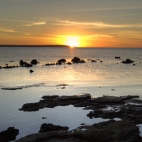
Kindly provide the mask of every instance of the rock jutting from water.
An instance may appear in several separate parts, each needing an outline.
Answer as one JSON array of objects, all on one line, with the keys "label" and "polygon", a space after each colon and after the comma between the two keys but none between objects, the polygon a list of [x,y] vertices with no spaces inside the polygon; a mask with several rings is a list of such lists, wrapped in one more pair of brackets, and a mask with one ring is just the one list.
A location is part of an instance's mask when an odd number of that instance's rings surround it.
[{"label": "rock jutting from water", "polygon": [[14,141],[15,140],[17,135],[19,134],[19,130],[14,128],[15,127],[9,127],[8,129],[1,132],[0,133],[0,142],[5,142]]},{"label": "rock jutting from water", "polygon": [[135,62],[130,59],[126,59],[125,61],[122,61],[122,63],[126,64],[130,64]]},{"label": "rock jutting from water", "polygon": [[[122,120],[120,121],[110,120],[110,121],[98,123],[99,124],[94,124],[89,126],[87,125],[81,126],[69,132],[66,126],[66,130],[64,130],[60,127],[62,130],[55,130],[56,126],[52,127],[54,125],[48,124],[44,124],[40,127],[43,128],[42,134],[40,133],[35,134],[22,138],[18,141],[15,142],[42,142],[46,141],[51,142],[68,142],[66,141],[75,142],[81,142],[79,141],[86,142],[94,141],[101,142],[107,141],[112,142],[121,142],[119,141],[128,142],[138,142],[142,141],[142,139],[140,136],[139,127],[135,125],[138,124],[142,124],[142,100],[138,100],[139,96],[130,96],[132,95],[124,96],[118,96],[120,97],[112,96],[104,96],[96,98],[91,98],[90,94],[85,93],[80,95],[66,96],[60,96],[56,95],[50,96],[44,96],[41,98],[43,99],[38,102],[34,103],[30,103],[24,104],[20,110],[23,111],[38,111],[39,109],[46,108],[53,108],[57,106],[62,106],[73,105],[76,107],[84,107],[84,109],[91,109],[90,113],[86,115],[90,118],[105,118],[110,119],[119,118]],[[51,126],[51,129],[47,128]],[[50,132],[48,131],[51,130]]]},{"label": "rock jutting from water", "polygon": [[[62,106],[73,105],[76,107],[84,107],[84,109],[91,109],[91,110],[87,116],[91,118],[96,118],[100,117],[108,119],[119,118],[125,121],[132,122],[136,124],[142,123],[142,115],[141,117],[142,111],[142,100],[138,100],[139,101],[139,106],[135,103],[134,102],[134,98],[138,98],[140,96],[129,96],[131,95],[125,96],[116,97],[114,96],[104,96],[96,98],[91,98],[91,95],[89,94],[83,94],[83,95],[63,96],[54,95],[52,96],[43,96],[41,101],[34,103],[28,103],[23,105],[19,110],[24,111],[37,111],[44,108],[53,108],[57,106]],[[133,103],[133,105],[129,105],[131,104],[132,101]],[[135,102],[137,101],[137,99],[135,99]]]},{"label": "rock jutting from water", "polygon": [[142,141],[142,139],[139,134],[139,128],[133,124],[129,123],[130,122],[120,121],[111,120],[107,122],[103,122],[96,124],[95,124],[88,126],[81,126],[72,131],[62,130],[57,130],[55,131],[51,129],[51,131],[40,133],[33,134],[20,139],[15,142],[47,142],[45,141],[52,142],[107,142],[105,141],[110,142],[138,142]]}]

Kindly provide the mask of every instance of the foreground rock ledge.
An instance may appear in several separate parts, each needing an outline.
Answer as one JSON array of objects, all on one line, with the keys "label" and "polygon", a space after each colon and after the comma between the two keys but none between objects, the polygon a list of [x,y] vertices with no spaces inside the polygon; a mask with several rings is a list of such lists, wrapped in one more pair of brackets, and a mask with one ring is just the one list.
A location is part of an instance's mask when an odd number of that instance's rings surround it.
[{"label": "foreground rock ledge", "polygon": [[40,133],[33,134],[20,139],[15,142],[19,142],[60,142],[107,142],[138,142],[142,141],[142,139],[139,135],[139,128],[133,124],[123,121],[117,121],[111,120],[107,122],[103,122],[89,126],[82,126],[72,131],[65,131],[63,130],[59,131],[55,131]]},{"label": "foreground rock ledge", "polygon": [[86,115],[92,119],[93,118],[99,118],[99,117],[107,119],[119,118],[125,121],[130,122],[136,124],[142,124],[142,100],[136,99],[140,96],[122,96],[118,97],[112,96],[104,96],[96,98],[91,98],[91,95],[89,94],[82,94],[84,95],[65,96],[60,96],[56,95],[50,96],[43,96],[42,98],[43,100],[38,101],[40,102],[32,103],[28,103],[23,105],[19,110],[24,111],[38,111],[39,109],[48,108],[53,108],[57,106],[62,106],[73,105],[76,107],[84,107],[84,109],[88,109],[92,110]]}]

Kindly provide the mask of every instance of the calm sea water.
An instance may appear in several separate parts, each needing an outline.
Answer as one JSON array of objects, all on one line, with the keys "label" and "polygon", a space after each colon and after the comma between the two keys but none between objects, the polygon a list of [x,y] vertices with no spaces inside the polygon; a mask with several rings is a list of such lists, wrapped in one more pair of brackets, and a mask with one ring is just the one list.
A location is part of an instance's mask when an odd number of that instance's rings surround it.
[{"label": "calm sea water", "polygon": [[[13,91],[11,90],[4,90],[0,89],[0,131],[4,130],[11,126],[13,126],[19,129],[20,133],[17,138],[33,133],[38,132],[39,128],[42,123],[52,123],[57,125],[68,126],[72,129],[76,128],[82,123],[91,124],[106,120],[100,118],[96,119],[89,119],[86,115],[90,110],[84,110],[81,108],[75,108],[72,106],[62,107],[58,107],[51,109],[46,108],[36,112],[22,112],[18,110],[24,103],[35,102],[40,100],[43,95],[74,95],[84,93],[90,93],[92,97],[96,97],[104,95],[112,95],[116,96],[125,95],[139,95],[142,99],[142,55],[142,49],[101,49],[91,48],[87,49],[75,48],[74,49],[54,47],[50,48],[42,47],[0,47],[0,66],[5,66],[5,64],[12,65],[19,65],[19,62],[21,59],[29,63],[33,59],[37,59],[40,63],[31,69],[35,71],[31,75],[28,71],[32,68],[29,68],[0,69],[0,88],[7,87],[14,87],[31,85],[31,87]],[[86,61],[85,64],[62,65],[48,66],[43,66],[47,63],[55,63],[58,59],[64,58],[69,61],[76,56]],[[120,63],[127,58],[134,60],[136,65],[126,64]],[[63,89],[58,85],[60,84],[69,84]],[[90,59],[96,59],[98,62],[91,63]],[[115,56],[120,56],[122,60],[115,59]],[[38,87],[34,86],[36,84],[41,84]],[[47,117],[47,119],[42,119],[42,117]]]}]

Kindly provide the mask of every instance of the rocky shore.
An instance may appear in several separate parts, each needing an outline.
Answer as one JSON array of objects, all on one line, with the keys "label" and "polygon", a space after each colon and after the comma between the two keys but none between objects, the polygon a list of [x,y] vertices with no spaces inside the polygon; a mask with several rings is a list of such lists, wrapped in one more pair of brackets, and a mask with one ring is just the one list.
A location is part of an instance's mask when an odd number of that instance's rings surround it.
[{"label": "rocky shore", "polygon": [[[138,100],[139,96],[129,96],[131,95],[125,96],[118,96],[120,97],[112,96],[104,96],[96,98],[92,98],[90,94],[80,94],[82,95],[64,96],[60,96],[56,95],[50,96],[43,96],[41,100],[39,102],[31,103],[24,104],[19,110],[22,111],[39,111],[40,109],[47,108],[53,108],[57,106],[62,106],[73,105],[76,107],[84,107],[82,108],[91,110],[87,116],[92,119],[95,118],[100,118],[98,117],[110,119],[109,121],[105,122],[101,122],[97,124],[90,125],[90,126],[83,124],[79,127],[74,130],[69,131],[67,126],[61,126],[50,124],[45,124],[47,123],[42,124],[39,133],[33,134],[22,138],[16,141],[17,142],[47,142],[45,141],[52,142],[95,142],[93,141],[99,142],[103,142],[107,141],[112,142],[140,142],[142,141],[142,137],[140,135],[139,126],[138,128],[137,124],[142,124],[142,100]],[[114,118],[120,118],[120,120],[115,122]]]},{"label": "rocky shore", "polygon": [[141,142],[142,140],[142,139],[139,135],[139,128],[133,124],[123,121],[117,121],[111,120],[107,122],[103,122],[89,126],[82,126],[72,131],[62,130],[46,132],[33,134],[20,139],[15,142],[18,142],[59,142]]}]

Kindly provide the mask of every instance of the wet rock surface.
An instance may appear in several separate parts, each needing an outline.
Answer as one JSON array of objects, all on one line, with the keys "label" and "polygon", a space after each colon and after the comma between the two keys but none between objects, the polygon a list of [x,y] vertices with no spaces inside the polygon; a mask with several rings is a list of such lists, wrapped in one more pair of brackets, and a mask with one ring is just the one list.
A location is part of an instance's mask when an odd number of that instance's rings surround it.
[{"label": "wet rock surface", "polygon": [[54,125],[50,123],[49,124],[43,123],[41,126],[39,131],[40,133],[54,131],[63,130],[67,130],[70,128],[65,126],[63,127],[64,126]]},{"label": "wet rock surface", "polygon": [[[85,93],[81,95],[65,96],[60,96],[56,95],[50,96],[43,96],[41,101],[34,103],[32,103],[24,104],[20,110],[25,111],[36,111],[38,110],[46,107],[51,108],[58,106],[64,106],[72,104],[76,107],[84,107],[84,109],[91,109],[90,113],[86,115],[91,119],[94,118],[104,118],[111,119],[110,121],[98,123],[99,124],[94,124],[89,126],[87,125],[82,125],[74,130],[70,131],[68,131],[68,127],[64,127],[58,126],[51,124],[42,124],[40,131],[41,133],[34,134],[21,139],[16,141],[17,142],[47,142],[45,141],[52,142],[92,142],[94,141],[99,142],[103,142],[107,141],[112,142],[141,142],[142,140],[140,136],[139,127],[135,125],[138,124],[142,124],[142,100],[138,99],[140,97],[138,96],[129,96],[131,95],[126,96],[122,96],[118,97],[114,96],[104,96],[96,98],[91,98],[91,94],[85,94]],[[112,119],[120,117],[121,121],[116,121]]]},{"label": "wet rock surface", "polygon": [[80,103],[84,103],[86,100],[91,98],[91,95],[89,94],[85,94],[83,95],[64,96],[60,96],[60,97],[57,95],[49,96],[45,96],[41,97],[44,99],[39,101],[40,102],[32,103],[28,103],[23,105],[22,108],[18,109],[20,110],[27,111],[38,111],[38,110],[46,107],[49,108],[53,108],[57,106],[66,106],[71,104],[74,105]]},{"label": "wet rock surface", "polygon": [[112,142],[138,142],[142,141],[142,139],[139,135],[139,130],[138,126],[135,126],[135,125],[128,122],[122,121],[117,121],[111,120],[107,122],[103,122],[96,124],[95,124],[88,126],[81,126],[78,128],[72,131],[63,130],[46,132],[42,133],[38,133],[27,136],[16,141],[17,142],[47,142],[45,141],[52,142],[107,142],[105,141]]},{"label": "wet rock surface", "polygon": [[7,130],[0,132],[0,142],[5,142],[14,141],[15,140],[17,135],[19,134],[19,130],[14,128],[15,127],[9,127]]},{"label": "wet rock surface", "polygon": [[81,94],[83,95],[64,96],[52,95],[54,96],[44,96],[41,98],[43,99],[38,102],[34,103],[28,103],[23,105],[19,110],[24,111],[38,111],[39,109],[48,108],[53,108],[57,106],[62,106],[73,105],[76,107],[84,107],[84,109],[91,109],[91,111],[86,115],[90,118],[97,118],[99,117],[107,119],[119,118],[125,121],[131,122],[137,124],[142,123],[142,101],[137,99],[139,96],[129,96],[131,95],[125,96],[116,97],[114,96],[104,96],[96,98],[91,98],[91,95],[89,94]]}]

